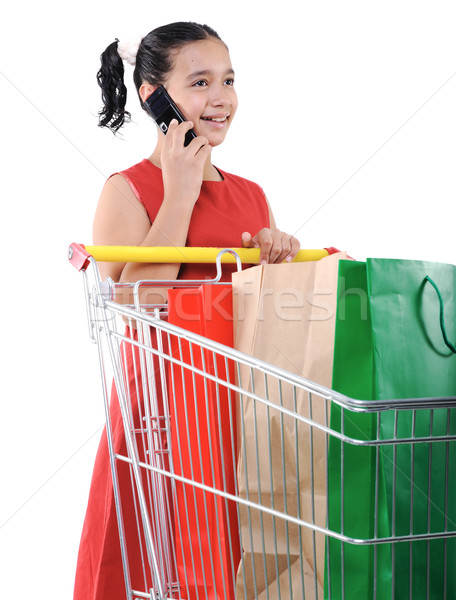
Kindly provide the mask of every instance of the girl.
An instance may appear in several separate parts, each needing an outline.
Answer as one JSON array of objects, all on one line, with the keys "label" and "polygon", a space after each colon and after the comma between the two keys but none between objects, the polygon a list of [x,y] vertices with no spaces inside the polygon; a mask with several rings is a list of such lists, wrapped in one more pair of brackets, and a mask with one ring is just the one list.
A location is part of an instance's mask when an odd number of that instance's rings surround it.
[{"label": "girl", "polygon": [[[134,82],[142,104],[159,84],[163,85],[189,121],[183,123],[171,122],[167,134],[159,132],[156,146],[150,157],[136,165],[109,178],[102,191],[94,219],[94,244],[106,245],[260,247],[260,262],[276,263],[293,260],[300,246],[297,239],[277,229],[272,213],[262,190],[258,185],[217,168],[212,164],[212,149],[223,142],[236,112],[238,102],[234,86],[234,73],[227,47],[214,30],[205,25],[179,22],[157,28],[142,39],[135,57]],[[74,598],[78,600],[125,599],[125,591],[106,440],[103,436],[97,456],[79,554]],[[122,57],[126,58],[117,40],[102,53],[98,81],[101,87],[104,106],[101,112],[99,125],[117,131],[130,116],[125,109],[126,95]],[[110,276],[114,281],[193,279],[203,279],[214,276],[214,265],[100,263],[102,277]],[[152,302],[166,302],[166,291],[156,288]],[[197,135],[188,146],[184,146],[185,133],[193,128]],[[224,277],[229,278],[231,269],[223,268]],[[122,435],[120,422],[117,434]],[[124,505],[124,520],[128,516]]]}]

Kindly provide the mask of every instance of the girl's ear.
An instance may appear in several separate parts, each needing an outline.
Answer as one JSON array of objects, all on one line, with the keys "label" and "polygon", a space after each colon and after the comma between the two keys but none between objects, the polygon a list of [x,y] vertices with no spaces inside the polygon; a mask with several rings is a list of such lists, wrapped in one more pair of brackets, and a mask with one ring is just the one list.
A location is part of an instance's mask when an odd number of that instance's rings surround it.
[{"label": "girl's ear", "polygon": [[143,103],[150,95],[155,91],[156,87],[148,83],[143,83],[140,88],[139,90],[139,94]]}]

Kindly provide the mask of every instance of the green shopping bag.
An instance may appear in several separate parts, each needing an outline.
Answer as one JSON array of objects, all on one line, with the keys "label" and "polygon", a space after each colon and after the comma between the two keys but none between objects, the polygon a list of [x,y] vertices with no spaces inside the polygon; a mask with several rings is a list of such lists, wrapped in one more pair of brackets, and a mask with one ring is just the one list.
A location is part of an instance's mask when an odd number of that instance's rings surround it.
[{"label": "green shopping bag", "polygon": [[[449,265],[416,261],[368,259],[367,263],[341,263],[339,274],[339,295],[340,305],[336,330],[333,388],[356,398],[373,399],[456,396],[456,349],[450,341],[456,339],[456,268]],[[359,453],[365,449],[331,440],[329,450],[329,472],[330,496],[329,527],[337,530],[338,520],[337,513],[342,503],[349,504],[350,494],[356,504],[356,494],[365,488],[371,490],[373,477],[378,474],[375,497],[367,498],[367,492],[363,492],[369,524],[377,515],[378,535],[385,535],[384,524],[386,516],[389,535],[404,536],[454,530],[456,521],[456,448],[454,442],[445,442],[445,437],[456,434],[456,415],[454,409],[389,412],[363,416],[366,422],[358,423],[358,415],[345,416],[344,426],[347,433],[347,419],[359,428],[357,439],[377,433],[372,429],[377,426],[381,439],[412,437],[439,437],[444,440],[430,443],[386,445],[370,451],[375,454],[375,466],[371,455],[371,480],[367,474],[367,459]],[[373,570],[378,594],[394,593],[395,598],[436,599],[456,597],[456,540],[449,538],[382,545],[364,550],[368,556],[369,573]],[[363,595],[352,595],[347,576],[356,570],[357,547],[344,543],[344,564],[331,559],[334,543],[328,542],[327,559],[328,580],[345,583],[345,598],[370,598],[372,587]],[[359,475],[350,491],[345,474],[356,469]],[[337,484],[341,463],[344,469],[345,485],[343,491]],[[349,515],[344,522],[344,533],[348,533],[353,524]],[[335,414],[334,427],[342,427]],[[331,598],[342,597],[336,592]],[[359,474],[360,463],[364,470]]]},{"label": "green shopping bag", "polygon": [[[380,471],[379,456],[374,446],[356,446],[339,441],[336,437],[331,437],[329,444],[328,471],[328,528],[354,539],[367,539],[388,533],[388,515],[386,503],[386,495],[382,477],[376,487],[376,473]],[[366,298],[366,264],[358,262],[341,260],[339,267],[338,312],[336,323],[333,375],[333,388],[350,397],[368,399],[373,399],[373,370],[372,335],[369,316],[369,308]],[[353,545],[328,536],[326,551],[325,584],[324,600],[372,600],[390,600],[392,575],[389,546]],[[351,438],[365,440],[376,439],[376,415],[344,411],[334,402],[331,408],[331,429]],[[378,519],[372,518],[376,507]]]},{"label": "green shopping bag", "polygon": [[[449,340],[456,340],[456,267],[444,264],[416,261],[369,259],[367,263],[367,278],[374,350],[374,382],[375,398],[382,399],[407,397],[412,398],[446,396],[456,396],[456,349]],[[396,452],[391,444],[383,448],[384,469],[390,522],[395,536],[416,535],[455,529],[456,519],[456,446],[454,442],[427,443],[399,445]],[[395,544],[393,557],[396,597],[431,598],[438,600],[456,596],[456,539],[417,542]],[[382,415],[380,433],[381,439],[391,439],[396,431],[398,437],[444,437],[456,434],[456,414],[454,410],[438,409],[400,412],[396,416],[390,411]]]}]

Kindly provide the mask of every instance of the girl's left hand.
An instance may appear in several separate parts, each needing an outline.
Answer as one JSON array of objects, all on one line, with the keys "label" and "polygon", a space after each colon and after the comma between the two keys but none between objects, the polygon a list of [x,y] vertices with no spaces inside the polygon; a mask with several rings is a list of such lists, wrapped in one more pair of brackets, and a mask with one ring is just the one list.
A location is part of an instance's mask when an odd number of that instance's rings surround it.
[{"label": "girl's left hand", "polygon": [[260,248],[260,264],[273,263],[277,264],[283,261],[291,262],[295,257],[300,247],[300,242],[293,236],[277,229],[263,228],[257,234],[253,236],[248,232],[242,233],[242,247],[247,248]]}]

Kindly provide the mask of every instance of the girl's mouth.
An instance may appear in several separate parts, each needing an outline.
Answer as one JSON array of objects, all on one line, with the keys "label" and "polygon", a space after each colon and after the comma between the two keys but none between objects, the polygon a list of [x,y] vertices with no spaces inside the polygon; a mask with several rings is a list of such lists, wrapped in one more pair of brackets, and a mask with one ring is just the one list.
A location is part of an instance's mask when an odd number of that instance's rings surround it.
[{"label": "girl's mouth", "polygon": [[207,121],[218,123],[222,123],[226,121],[228,117],[228,116],[224,115],[226,116],[214,117],[201,117],[202,120]]}]

